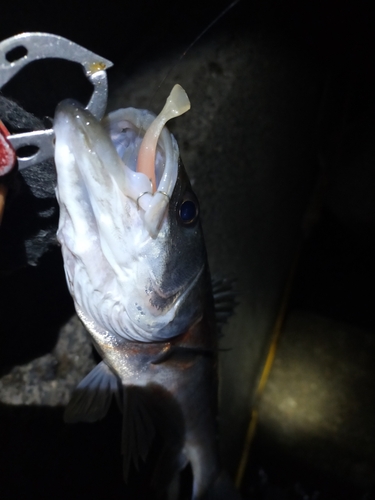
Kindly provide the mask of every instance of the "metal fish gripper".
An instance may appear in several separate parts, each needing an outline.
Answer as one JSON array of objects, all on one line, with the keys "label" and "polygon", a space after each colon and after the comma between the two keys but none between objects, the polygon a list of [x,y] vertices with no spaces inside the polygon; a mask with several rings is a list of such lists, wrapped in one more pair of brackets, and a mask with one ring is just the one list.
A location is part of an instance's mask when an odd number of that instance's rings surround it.
[{"label": "metal fish gripper", "polygon": [[[104,115],[107,103],[108,89],[106,70],[112,66],[112,62],[60,36],[41,32],[33,32],[31,33],[23,33],[4,40],[0,44],[0,89],[8,82],[25,66],[33,61],[50,58],[58,58],[78,63],[83,67],[85,75],[94,87],[91,97],[86,107],[99,121]],[[53,128],[17,134],[2,134],[3,150],[10,144],[17,155],[17,150],[25,146],[33,146],[37,149],[36,153],[28,157],[17,156],[19,171],[54,156],[54,133]],[[0,171],[0,176],[8,172],[9,166]]]}]

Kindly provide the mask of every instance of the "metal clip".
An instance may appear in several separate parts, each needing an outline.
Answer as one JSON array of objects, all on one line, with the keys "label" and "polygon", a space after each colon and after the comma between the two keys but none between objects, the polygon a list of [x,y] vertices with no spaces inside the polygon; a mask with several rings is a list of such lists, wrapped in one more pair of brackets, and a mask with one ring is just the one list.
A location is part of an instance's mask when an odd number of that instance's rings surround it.
[{"label": "metal clip", "polygon": [[[110,61],[60,36],[46,33],[23,33],[7,39],[0,42],[0,89],[22,68],[33,61],[48,58],[60,58],[81,64],[87,77],[94,87],[93,93],[89,102],[86,107],[99,121],[104,115],[107,103],[108,89],[107,76],[105,70],[114,65]],[[18,156],[18,165],[20,170],[52,157],[54,153],[54,133],[53,129],[11,135],[6,138],[16,150],[24,146],[35,146],[39,149],[33,156],[26,158]],[[14,61],[11,52],[20,49],[24,54]]]}]

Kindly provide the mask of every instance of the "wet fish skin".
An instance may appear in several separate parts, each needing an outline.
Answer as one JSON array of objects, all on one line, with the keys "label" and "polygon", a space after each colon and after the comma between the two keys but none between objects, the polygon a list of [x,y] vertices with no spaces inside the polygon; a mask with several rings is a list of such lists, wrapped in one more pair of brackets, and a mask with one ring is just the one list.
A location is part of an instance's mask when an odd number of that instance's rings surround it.
[{"label": "wet fish skin", "polygon": [[[151,387],[154,392],[157,385],[167,390],[178,404],[182,415],[181,423],[184,427],[184,436],[183,449],[178,450],[178,454],[175,458],[175,473],[180,463],[190,462],[193,470],[194,480],[194,498],[199,498],[210,486],[221,471],[218,456],[217,429],[216,423],[217,407],[217,365],[216,361],[217,341],[212,297],[210,293],[211,285],[206,262],[205,268],[192,293],[186,302],[185,306],[197,308],[196,302],[200,305],[204,315],[190,328],[181,334],[177,332],[168,342],[148,343],[130,342],[116,334],[110,335],[93,324],[80,309],[76,309],[78,314],[92,336],[96,349],[120,379],[124,388],[136,385],[144,388]],[[191,187],[181,164],[175,192],[170,204],[169,212],[176,234],[179,230],[175,213],[179,198]],[[130,458],[125,458],[124,473],[127,476]],[[125,457],[130,451],[133,456],[137,454],[137,450],[127,450],[125,445],[123,450]],[[175,431],[170,439],[179,442],[178,435]],[[170,250],[169,254],[173,263],[175,262],[175,253]],[[162,427],[170,425],[169,419]],[[123,441],[128,442],[128,438],[124,436]],[[180,457],[181,452],[185,458]]]},{"label": "wet fish skin", "polygon": [[[57,110],[55,121],[56,147],[56,164],[58,175],[57,196],[62,211],[58,236],[62,246],[68,284],[79,316],[92,336],[93,343],[104,361],[79,384],[66,413],[66,421],[91,421],[104,417],[112,396],[116,396],[122,407],[124,418],[123,432],[124,476],[128,474],[130,462],[146,458],[155,434],[162,435],[165,443],[155,468],[154,488],[165,488],[174,475],[190,461],[193,473],[193,499],[210,498],[239,498],[221,472],[217,438],[217,336],[208,264],[199,217],[191,224],[184,224],[179,215],[183,201],[188,200],[198,205],[182,163],[179,159],[177,179],[167,210],[156,238],[147,234],[142,226],[142,215],[135,199],[121,194],[124,179],[117,165],[109,165],[102,160],[110,158],[121,166],[116,157],[117,153],[102,126],[76,103],[63,103]],[[140,305],[143,316],[133,315],[134,301],[132,292],[146,301]],[[112,211],[114,223],[102,231],[101,220],[109,219],[103,209]],[[113,241],[124,246],[113,249],[108,248]],[[128,240],[132,233],[138,244]],[[103,302],[107,308],[104,313],[100,309]],[[93,296],[100,298],[92,306]],[[119,207],[124,211],[120,214],[114,212]]]},{"label": "wet fish skin", "polygon": [[[203,306],[196,295],[197,285],[207,263],[202,235],[198,221],[186,227],[177,223],[176,214],[170,207],[176,204],[176,196],[169,205],[169,217],[164,217],[157,237],[151,237],[144,223],[143,214],[138,205],[139,194],[149,190],[149,180],[142,174],[135,173],[122,162],[108,135],[94,118],[76,103],[64,102],[57,108],[54,125],[56,137],[55,156],[58,178],[56,194],[60,205],[60,216],[58,238],[61,243],[68,286],[78,308],[82,309],[97,324],[108,330],[117,332],[132,341],[160,341],[177,335],[186,329],[202,314]],[[166,156],[166,163],[172,159],[178,167],[178,147],[172,136],[164,129],[161,137]]]}]

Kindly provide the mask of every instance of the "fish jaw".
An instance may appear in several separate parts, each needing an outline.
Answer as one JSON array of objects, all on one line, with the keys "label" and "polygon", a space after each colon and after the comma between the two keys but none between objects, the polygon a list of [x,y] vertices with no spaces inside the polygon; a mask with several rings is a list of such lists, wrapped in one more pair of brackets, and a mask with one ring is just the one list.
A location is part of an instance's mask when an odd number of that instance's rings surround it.
[{"label": "fish jaw", "polygon": [[[65,100],[57,108],[54,125],[56,139],[55,150],[55,160],[58,178],[56,193],[60,208],[58,239],[61,244],[67,281],[77,309],[103,330],[122,336],[128,340],[141,342],[160,341],[177,335],[200,315],[199,306],[194,304],[187,309],[183,305],[191,298],[205,267],[205,256],[202,252],[189,273],[181,273],[173,283],[168,278],[168,268],[176,259],[171,250],[175,222],[171,202],[161,208],[163,212],[157,235],[151,233],[145,217],[148,211],[140,206],[141,195],[150,191],[150,181],[143,173],[134,171],[120,158],[116,144],[101,124],[77,103]],[[175,191],[178,168],[178,146],[165,129],[162,134],[167,137],[162,146],[166,155],[165,163],[175,169],[175,181],[169,174],[169,191]],[[165,168],[160,177],[160,184],[165,180]]]}]

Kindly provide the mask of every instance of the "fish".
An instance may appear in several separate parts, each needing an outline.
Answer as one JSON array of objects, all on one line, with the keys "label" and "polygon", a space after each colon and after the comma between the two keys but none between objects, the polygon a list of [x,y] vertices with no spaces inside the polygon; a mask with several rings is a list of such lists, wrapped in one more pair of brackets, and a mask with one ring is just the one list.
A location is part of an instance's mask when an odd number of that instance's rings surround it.
[{"label": "fish", "polygon": [[[166,491],[171,481],[189,463],[193,477],[192,499],[239,499],[239,495],[223,470],[219,458],[217,423],[217,400],[218,384],[217,365],[218,335],[211,281],[201,224],[199,204],[182,163],[177,142],[165,125],[167,121],[187,111],[191,105],[185,92],[178,84],[173,89],[162,111],[157,117],[149,111],[129,108],[114,111],[100,122],[77,102],[69,100],[59,103],[54,117],[55,159],[57,174],[56,196],[60,207],[60,216],[57,236],[61,246],[67,283],[79,317],[90,334],[93,343],[102,360],[78,385],[65,412],[66,422],[93,422],[104,418],[114,398],[123,412],[122,445],[124,478],[128,478],[132,462],[136,467],[147,458],[153,442],[157,439],[160,446],[151,485],[155,491]],[[232,292],[222,283],[216,286],[221,321],[231,314]]]}]

